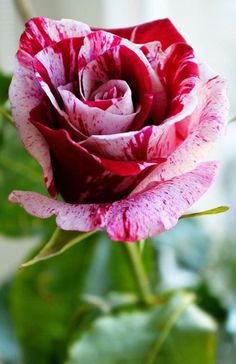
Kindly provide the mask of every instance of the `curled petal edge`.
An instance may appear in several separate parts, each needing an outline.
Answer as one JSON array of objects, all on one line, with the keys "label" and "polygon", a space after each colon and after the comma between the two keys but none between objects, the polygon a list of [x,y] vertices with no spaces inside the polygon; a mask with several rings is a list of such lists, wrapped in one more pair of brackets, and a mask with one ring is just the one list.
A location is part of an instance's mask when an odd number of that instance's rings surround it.
[{"label": "curled petal edge", "polygon": [[20,205],[30,214],[42,218],[47,218],[53,215],[57,215],[56,220],[58,226],[64,230],[89,232],[98,229],[104,229],[109,237],[113,240],[132,242],[150,237],[170,229],[177,223],[180,216],[196,201],[206,192],[214,180],[218,165],[216,161],[200,163],[194,170],[164,182],[153,182],[143,191],[125,199],[111,203],[103,204],[71,204],[55,200],[41,195],[37,193],[24,191],[13,191],[9,197],[9,201]]}]

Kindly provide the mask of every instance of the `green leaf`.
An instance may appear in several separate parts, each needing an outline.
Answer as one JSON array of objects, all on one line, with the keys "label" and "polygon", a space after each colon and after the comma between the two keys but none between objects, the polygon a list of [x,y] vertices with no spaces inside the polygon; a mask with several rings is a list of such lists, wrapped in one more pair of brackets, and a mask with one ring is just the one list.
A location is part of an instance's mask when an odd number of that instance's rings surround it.
[{"label": "green leaf", "polygon": [[145,311],[139,311],[128,313],[123,313],[113,316],[109,315],[105,317],[97,319],[90,328],[83,332],[73,344],[69,352],[69,357],[65,364],[76,364],[80,363],[87,364],[112,364],[116,363],[131,364],[215,364],[216,326],[212,319],[204,313],[192,303],[193,299],[191,295],[182,294],[172,297],[167,304],[156,306]]},{"label": "green leaf", "polygon": [[4,74],[0,69],[0,104],[1,104],[5,103],[8,98],[8,91],[10,84],[11,80],[11,76],[6,74]]},{"label": "green leaf", "polygon": [[180,217],[180,219],[187,218],[197,217],[206,215],[219,214],[225,212],[229,210],[229,207],[227,206],[220,206],[218,207],[203,211],[194,213],[185,214]]},{"label": "green leaf", "polygon": [[234,122],[236,121],[236,116],[232,118],[228,121],[229,123]]},{"label": "green leaf", "polygon": [[14,327],[12,320],[10,309],[9,295],[11,288],[11,282],[7,282],[1,287],[0,292],[0,363],[13,364],[18,364],[22,363],[22,354],[20,348],[19,343],[15,334]]},{"label": "green leaf", "polygon": [[25,150],[23,146],[20,142],[17,130],[8,123],[4,122],[0,116],[0,135],[1,139],[0,148],[0,199],[1,203],[0,214],[0,234],[4,235],[17,237],[36,234],[45,235],[50,231],[54,225],[54,219],[50,219],[44,220],[33,217],[26,213],[23,209],[16,205],[9,203],[8,197],[12,190],[27,190],[35,191],[40,193],[47,194],[44,185],[41,168],[29,154]]},{"label": "green leaf", "polygon": [[84,233],[80,233],[77,231],[66,231],[59,229],[61,228],[56,228],[50,240],[34,258],[21,265],[22,268],[25,267],[32,265],[40,261],[48,259],[56,256],[61,254],[76,244],[80,242],[95,232]]},{"label": "green leaf", "polygon": [[[94,253],[96,253],[96,247],[101,243],[102,235],[97,233],[92,236],[87,238],[85,244],[78,244],[63,254],[49,260],[45,260],[26,269],[20,270],[16,276],[12,289],[11,298],[11,302],[12,312],[17,334],[23,349],[24,359],[24,364],[44,364],[48,363],[59,364],[63,363],[65,358],[68,341],[73,333],[74,323],[79,321],[80,326],[84,326],[80,318],[83,311],[88,309],[81,300],[81,296],[87,292],[87,275],[94,260]],[[101,280],[100,285],[104,283]]]}]

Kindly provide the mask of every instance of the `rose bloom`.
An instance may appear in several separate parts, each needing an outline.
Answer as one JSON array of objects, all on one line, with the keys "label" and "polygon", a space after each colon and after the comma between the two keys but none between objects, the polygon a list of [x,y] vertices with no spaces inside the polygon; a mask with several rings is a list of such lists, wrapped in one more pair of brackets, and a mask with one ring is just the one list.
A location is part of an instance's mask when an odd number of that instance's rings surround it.
[{"label": "rose bloom", "polygon": [[[224,81],[196,58],[192,49],[167,18],[124,29],[91,29],[85,24],[72,20],[57,21],[40,17],[29,21],[21,37],[14,74],[10,89],[10,98],[14,120],[24,146],[42,167],[50,198],[33,192],[15,191],[10,195],[10,201],[20,204],[30,214],[44,219],[56,214],[57,225],[65,230],[91,231],[97,229],[104,229],[112,240],[135,241],[149,237],[167,230],[174,226],[180,217],[209,187],[213,181],[218,163],[214,161],[202,162],[209,150],[218,138],[224,134],[228,107]],[[61,195],[64,202],[55,199],[57,193]]]}]

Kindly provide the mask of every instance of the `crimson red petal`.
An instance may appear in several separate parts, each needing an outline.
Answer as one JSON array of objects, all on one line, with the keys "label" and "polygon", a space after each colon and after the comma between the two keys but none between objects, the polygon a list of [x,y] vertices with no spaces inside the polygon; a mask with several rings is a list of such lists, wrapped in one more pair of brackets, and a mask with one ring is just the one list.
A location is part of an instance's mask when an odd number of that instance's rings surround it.
[{"label": "crimson red petal", "polygon": [[127,162],[111,161],[99,158],[90,153],[79,144],[71,140],[69,134],[64,130],[53,130],[39,123],[34,124],[42,134],[50,147],[54,177],[57,189],[66,201],[71,203],[86,202],[92,201],[93,202],[99,201],[100,202],[113,201],[126,195],[134,185],[136,179],[142,171],[156,163],[136,162],[130,161]]},{"label": "crimson red petal", "polygon": [[48,46],[56,43],[64,39],[74,37],[81,37],[86,35],[91,32],[90,28],[86,24],[73,20],[65,19],[58,21],[51,19],[43,17],[36,17],[29,20],[26,24],[25,30],[22,34],[20,40],[20,48],[33,56],[43,49]]},{"label": "crimson red petal", "polygon": [[[107,31],[119,36],[127,39],[135,43],[147,43],[153,41],[160,41],[162,44],[162,49],[164,50],[174,43],[179,42],[185,42],[184,38],[181,35],[169,19],[162,19],[154,21],[126,28],[108,29],[104,29]],[[92,30],[100,30],[96,28],[92,28]]]}]

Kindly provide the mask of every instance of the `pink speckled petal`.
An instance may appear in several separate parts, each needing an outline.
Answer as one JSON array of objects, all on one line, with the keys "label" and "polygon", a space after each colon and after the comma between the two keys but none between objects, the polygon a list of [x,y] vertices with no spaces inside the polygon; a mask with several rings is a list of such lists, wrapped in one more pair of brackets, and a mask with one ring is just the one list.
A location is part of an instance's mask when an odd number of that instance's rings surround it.
[{"label": "pink speckled petal", "polygon": [[90,153],[79,144],[74,142],[66,131],[62,129],[58,130],[53,130],[39,123],[35,124],[47,141],[50,146],[50,151],[52,156],[54,176],[57,189],[66,201],[71,203],[88,202],[113,201],[132,189],[137,178],[147,167],[152,167],[153,163],[133,161],[112,161],[100,158]]},{"label": "pink speckled petal", "polygon": [[36,54],[43,49],[51,45],[67,38],[77,37],[81,37],[85,36],[91,32],[89,26],[83,23],[73,20],[67,19],[63,19],[59,21],[42,17],[37,17],[30,20],[26,23],[26,28],[22,35],[20,39],[20,48],[26,52],[32,55]]},{"label": "pink speckled petal", "polygon": [[215,77],[199,85],[198,91],[199,103],[191,118],[190,128],[188,137],[185,140],[168,158],[166,162],[161,165],[156,167],[134,190],[133,193],[137,193],[146,187],[150,182],[167,180],[187,172],[195,167],[195,165],[204,159],[220,137],[224,136],[226,125],[229,106],[228,99],[226,95],[226,82],[219,77]]},{"label": "pink speckled petal", "polygon": [[117,160],[126,160],[155,161],[161,158],[166,158],[173,152],[176,147],[175,126],[163,124],[159,126],[148,126],[138,131],[122,133],[110,135],[93,135],[80,143],[91,152],[92,152],[101,157]]},{"label": "pink speckled petal", "polygon": [[103,31],[99,30],[99,31],[88,34],[84,39],[84,44],[82,47],[78,58],[79,68],[84,68],[87,64],[96,59],[102,55],[108,50],[118,46],[121,44],[122,40],[120,37],[110,33]]},{"label": "pink speckled petal", "polygon": [[60,93],[64,103],[64,107],[66,112],[69,117],[71,123],[81,132],[86,135],[98,134],[110,134],[122,132],[126,131],[131,125],[137,113],[137,112],[126,115],[113,114],[106,110],[103,110],[97,107],[92,107],[88,105],[80,100],[71,92],[67,90],[59,88]]},{"label": "pink speckled petal", "polygon": [[42,218],[47,218],[53,215],[57,216],[57,225],[65,230],[91,231],[98,228],[105,229],[109,237],[113,240],[118,240],[130,242],[148,238],[156,234],[159,234],[173,227],[177,222],[179,218],[210,186],[214,178],[217,167],[217,163],[213,162],[207,162],[199,165],[195,170],[161,183],[152,183],[143,191],[131,197],[113,203],[103,204],[70,204],[54,200],[32,192],[13,191],[9,198],[10,201],[21,205],[29,214]]},{"label": "pink speckled petal", "polygon": [[110,103],[105,110],[111,113],[121,115],[128,115],[134,113],[134,108],[132,98],[132,94],[129,86],[126,81],[120,80],[109,80],[103,84],[95,90],[91,96],[92,99],[94,99],[94,106],[96,106],[97,102],[106,101],[110,101]]},{"label": "pink speckled petal", "polygon": [[55,215],[57,216],[56,221],[58,226],[65,230],[85,231],[85,232],[94,230],[100,228],[104,225],[104,219],[107,207],[106,205],[90,204],[82,204],[76,205],[63,202],[52,199],[33,192],[15,191],[9,196],[9,200],[20,205],[31,215],[45,219]]},{"label": "pink speckled petal", "polygon": [[55,192],[51,164],[50,155],[48,145],[44,138],[31,122],[30,112],[42,102],[44,95],[35,77],[32,62],[32,57],[22,51],[18,51],[17,56],[14,76],[13,77],[9,91],[9,98],[11,103],[13,118],[19,132],[21,140],[28,151],[39,163],[42,167],[44,172],[44,178],[47,186],[51,194],[55,196]]},{"label": "pink speckled petal", "polygon": [[145,239],[154,235],[159,234],[173,227],[177,222],[180,216],[196,201],[208,190],[214,179],[217,167],[217,162],[208,162],[200,164],[197,168],[190,172],[161,183],[151,183],[145,190],[126,199],[113,203],[106,216],[106,228],[108,236],[113,240],[118,240],[130,242]]},{"label": "pink speckled petal", "polygon": [[[132,91],[132,97],[140,107],[140,111],[136,116],[132,128],[137,130],[142,126],[150,111],[153,99],[158,94],[164,94],[160,99],[165,98],[165,92],[159,81],[157,74],[153,70],[143,53],[138,46],[124,39],[103,31],[97,31],[84,38],[84,45],[81,49],[79,57],[79,66],[80,90],[84,97],[88,99],[93,91],[100,85],[112,79],[121,79],[127,81]],[[163,108],[161,102],[156,106],[160,112],[159,114],[163,113]]]}]

